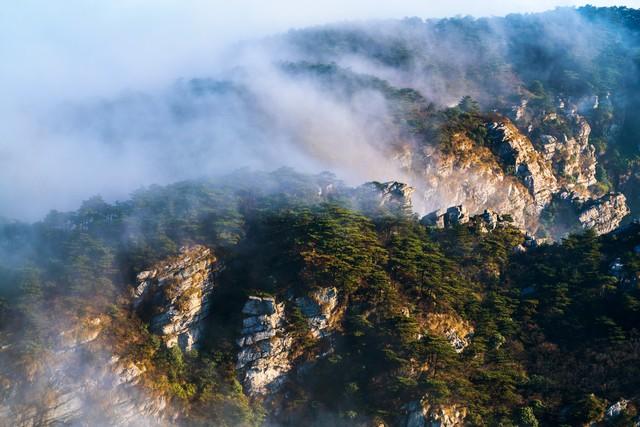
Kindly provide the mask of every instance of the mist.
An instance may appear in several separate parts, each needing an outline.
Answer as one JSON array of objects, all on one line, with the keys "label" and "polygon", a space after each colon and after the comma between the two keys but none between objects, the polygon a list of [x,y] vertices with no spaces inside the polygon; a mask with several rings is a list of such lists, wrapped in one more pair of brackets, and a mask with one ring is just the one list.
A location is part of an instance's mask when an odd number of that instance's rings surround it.
[{"label": "mist", "polygon": [[[270,170],[284,165],[312,172],[330,168],[352,183],[369,179],[403,179],[402,174],[379,149],[385,139],[384,129],[372,125],[385,115],[382,100],[356,100],[354,105],[328,99],[315,88],[289,82],[273,67],[279,59],[296,56],[284,46],[260,48],[259,40],[273,33],[330,22],[419,16],[427,18],[456,15],[504,15],[511,12],[532,12],[574,2],[492,2],[490,6],[461,1],[438,6],[409,1],[392,7],[355,1],[346,5],[310,3],[293,7],[289,2],[263,3],[245,0],[232,6],[200,1],[177,5],[170,2],[152,3],[144,1],[90,4],[74,1],[48,8],[34,0],[4,7],[0,20],[0,54],[4,60],[0,70],[0,112],[3,118],[0,177],[0,216],[30,220],[41,218],[49,209],[72,209],[89,196],[99,194],[110,200],[125,198],[134,189],[144,185],[219,174],[245,167]],[[174,116],[170,106],[179,103],[180,83],[196,77],[235,81],[251,89],[264,110],[271,109],[268,126],[257,126],[247,109],[229,98],[205,102],[205,114],[186,120]],[[459,95],[437,81],[389,70],[357,58],[341,58],[341,65],[424,91],[426,96],[451,104]]]}]

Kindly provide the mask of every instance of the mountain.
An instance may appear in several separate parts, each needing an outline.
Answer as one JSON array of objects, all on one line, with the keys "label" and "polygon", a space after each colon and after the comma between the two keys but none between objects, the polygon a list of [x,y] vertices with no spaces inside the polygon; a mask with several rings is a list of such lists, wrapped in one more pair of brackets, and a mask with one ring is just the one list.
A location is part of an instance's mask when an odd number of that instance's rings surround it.
[{"label": "mountain", "polygon": [[221,79],[200,78],[181,82],[161,93],[126,95],[74,110],[75,126],[112,147],[141,141],[174,142],[162,158],[167,169],[184,165],[207,176],[208,156],[282,157],[282,163],[336,169],[334,173],[305,173],[286,167],[263,173],[249,170],[140,188],[124,201],[110,203],[96,195],[71,212],[52,211],[38,223],[0,220],[0,426],[96,425],[293,426],[634,425],[639,422],[640,231],[637,190],[640,128],[637,123],[640,10],[589,7],[502,18],[386,21],[333,25],[293,31],[241,47],[269,53],[269,72],[246,62]]}]

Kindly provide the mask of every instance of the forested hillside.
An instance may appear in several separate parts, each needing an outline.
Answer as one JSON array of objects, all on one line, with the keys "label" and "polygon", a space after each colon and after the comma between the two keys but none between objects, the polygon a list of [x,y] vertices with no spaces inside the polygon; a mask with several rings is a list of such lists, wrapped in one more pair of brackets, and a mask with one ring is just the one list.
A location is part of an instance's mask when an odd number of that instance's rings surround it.
[{"label": "forested hillside", "polygon": [[[178,156],[160,167],[172,168],[195,153],[193,167],[203,178],[142,187],[120,202],[94,196],[69,212],[53,211],[35,223],[0,218],[0,426],[107,425],[263,426],[632,426],[640,422],[640,259],[639,188],[640,10],[586,7],[502,18],[386,21],[334,25],[298,30],[254,43],[272,54],[276,85],[265,85],[254,69],[240,67],[227,79],[201,78],[179,82],[164,94],[129,95],[96,103],[75,117],[86,133],[95,132],[111,147],[143,137],[159,147],[173,137]],[[276,145],[284,160],[310,157],[333,172],[305,173],[286,167],[264,172],[245,170],[223,175],[202,166],[222,128],[236,148],[248,137],[259,157]],[[384,172],[390,179],[352,181]],[[155,112],[132,121],[131,111]]]},{"label": "forested hillside", "polygon": [[[287,425],[314,422],[327,425],[384,423],[402,425],[412,403],[426,398],[433,409],[463,408],[468,424],[575,425],[604,418],[604,409],[623,398],[638,399],[638,350],[640,230],[635,224],[599,239],[591,231],[553,244],[516,250],[527,238],[507,223],[488,232],[479,218],[444,229],[425,227],[412,215],[390,203],[362,212],[357,194],[327,176],[304,176],[283,169],[273,174],[229,177],[223,182],[188,182],[138,191],[130,201],[111,205],[95,197],[71,214],[53,213],[36,225],[6,224],[2,228],[3,259],[14,261],[3,265],[3,340],[9,340],[2,353],[3,395],[20,411],[19,420],[31,413],[40,416],[47,411],[45,396],[52,384],[24,383],[18,378],[43,368],[39,363],[61,352],[57,331],[68,317],[104,316],[103,327],[92,345],[114,350],[143,370],[145,393],[165,395],[183,422],[194,425],[259,423],[265,418]],[[178,345],[167,350],[130,307],[135,274],[178,252],[180,245],[207,245],[225,266],[213,282],[211,312],[197,350],[182,352]],[[244,396],[234,370],[243,305],[249,296],[271,297],[283,302],[287,318],[283,331],[295,342],[286,379],[260,410],[259,395]],[[315,290],[335,287],[338,319],[321,338],[313,336],[296,300]],[[636,415],[633,402],[622,415],[606,419],[624,426]],[[331,185],[336,189],[326,195],[317,190]]]}]

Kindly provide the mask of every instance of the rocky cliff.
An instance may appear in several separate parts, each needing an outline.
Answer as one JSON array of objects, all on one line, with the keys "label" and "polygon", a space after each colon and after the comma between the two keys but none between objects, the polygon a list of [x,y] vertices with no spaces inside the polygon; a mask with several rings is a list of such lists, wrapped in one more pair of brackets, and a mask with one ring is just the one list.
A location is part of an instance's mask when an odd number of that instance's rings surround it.
[{"label": "rocky cliff", "polygon": [[539,143],[543,148],[544,157],[552,162],[558,176],[563,185],[569,190],[585,190],[596,183],[596,169],[597,161],[595,153],[595,148],[589,141],[591,128],[586,119],[575,112],[574,109],[565,115],[555,113],[549,114],[543,119],[546,125],[550,122],[558,128],[563,129],[567,126],[570,131],[568,136],[566,132],[557,131],[556,135],[544,134],[539,137]]},{"label": "rocky cliff", "polygon": [[590,189],[597,183],[596,170],[597,160],[594,147],[589,140],[591,129],[586,119],[577,113],[575,107],[562,107],[556,112],[540,116],[540,111],[531,109],[525,99],[516,109],[515,124],[505,117],[493,114],[485,124],[487,132],[484,145],[472,140],[462,132],[451,136],[450,146],[446,151],[431,145],[415,151],[407,150],[412,161],[406,162],[407,153],[403,156],[405,168],[414,172],[414,184],[418,190],[414,205],[439,208],[423,218],[424,224],[441,228],[460,223],[467,223],[468,219],[484,212],[493,212],[509,218],[514,225],[532,233],[538,232],[541,217],[554,199],[570,193],[576,217],[568,221],[577,221],[585,228],[592,228],[600,235],[617,227],[628,212],[624,196],[601,196]]},{"label": "rocky cliff", "polygon": [[242,309],[244,315],[242,331],[237,343],[240,348],[237,358],[236,368],[240,373],[240,378],[248,394],[252,395],[265,394],[269,392],[275,392],[283,382],[286,374],[291,368],[289,356],[293,339],[285,334],[285,323],[284,304],[275,302],[275,298],[267,297],[262,298],[251,296]]},{"label": "rocky cliff", "polygon": [[[240,338],[237,342],[239,349],[236,366],[242,383],[247,393],[252,396],[265,395],[276,392],[287,378],[287,374],[294,367],[293,361],[295,350],[293,332],[286,316],[284,302],[277,303],[275,298],[251,296],[245,304],[242,310],[244,316]],[[336,288],[321,288],[311,291],[306,295],[287,302],[297,307],[307,323],[310,335],[314,341],[327,337],[335,326],[338,304],[338,294]]]},{"label": "rocky cliff", "polygon": [[523,182],[533,197],[538,214],[548,205],[553,195],[559,188],[557,180],[547,160],[537,152],[529,139],[520,133],[518,129],[507,119],[487,124],[488,132],[488,137],[491,142],[492,149],[496,154],[507,173],[511,172]]},{"label": "rocky cliff", "polygon": [[189,350],[196,345],[203,327],[203,321],[208,316],[210,295],[214,285],[213,274],[219,267],[210,249],[200,246],[182,248],[178,256],[155,265],[153,269],[141,272],[137,276],[137,285],[134,291],[134,305],[143,317],[147,317],[151,330],[161,336],[168,347],[178,345],[183,349]]},{"label": "rocky cliff", "polygon": [[307,295],[296,299],[295,302],[308,324],[310,333],[314,339],[325,337],[331,332],[335,325],[337,319],[336,312],[338,308],[338,290],[334,287],[329,288],[319,288],[312,291]]},{"label": "rocky cliff", "polygon": [[[111,353],[107,335],[111,326],[106,315],[70,320],[71,324],[59,334],[48,353],[29,368],[29,378],[16,378],[0,403],[0,426],[25,427],[71,425],[156,426],[168,424],[177,414],[168,408],[168,402],[162,394],[154,393],[141,386],[142,376],[146,368],[130,358],[125,358]],[[20,367],[7,365],[1,368],[4,379],[12,378],[11,372],[4,372],[6,368],[15,369],[16,374],[22,371]]]},{"label": "rocky cliff", "polygon": [[600,198],[587,200],[582,206],[578,219],[583,228],[588,229],[592,229],[598,234],[602,234],[610,232],[617,228],[621,222],[630,212],[624,195],[620,193],[610,193]]},{"label": "rocky cliff", "polygon": [[[452,136],[450,151],[442,151],[437,147],[427,146],[413,153],[411,168],[415,174],[413,182],[417,190],[414,200],[416,206],[420,207],[445,209],[450,206],[464,205],[471,216],[480,213],[487,209],[511,215],[515,223],[523,228],[535,229],[539,209],[532,194],[522,181],[512,173],[507,173],[493,152],[485,146],[481,146],[461,133]],[[535,183],[543,181],[536,178]]]}]

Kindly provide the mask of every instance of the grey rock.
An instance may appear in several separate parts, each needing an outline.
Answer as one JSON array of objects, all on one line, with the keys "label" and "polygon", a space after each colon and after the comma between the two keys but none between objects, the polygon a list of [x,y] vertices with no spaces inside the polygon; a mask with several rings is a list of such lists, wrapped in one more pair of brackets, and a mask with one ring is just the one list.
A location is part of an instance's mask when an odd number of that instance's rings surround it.
[{"label": "grey rock", "polygon": [[210,249],[200,246],[182,248],[178,256],[160,263],[152,270],[142,272],[137,275],[138,284],[134,290],[133,307],[139,310],[150,307],[155,314],[149,321],[151,331],[159,335],[168,347],[179,346],[184,350],[189,350],[197,346],[203,326],[203,320],[208,317],[210,308],[210,295],[214,286],[214,273],[218,270],[219,266]]},{"label": "grey rock", "polygon": [[277,304],[274,298],[250,296],[242,310],[246,317],[243,321],[242,335],[238,340],[239,349],[236,366],[242,383],[247,393],[252,396],[259,395],[264,395],[277,390],[286,378],[286,375],[292,367],[289,358],[293,339],[285,333],[285,323],[284,304]]},{"label": "grey rock", "polygon": [[295,301],[306,319],[310,329],[311,335],[315,338],[319,338],[327,336],[330,332],[330,327],[332,323],[338,303],[338,290],[334,287],[328,288],[320,288],[313,291],[307,296],[298,298]]},{"label": "grey rock", "polygon": [[487,125],[489,137],[493,144],[493,148],[503,165],[523,182],[533,196],[538,214],[550,202],[554,193],[558,191],[558,182],[548,161],[536,151],[530,140],[519,132],[514,125],[505,119],[504,121],[494,122]]},{"label": "grey rock", "polygon": [[609,420],[618,416],[626,410],[628,405],[629,401],[625,399],[621,399],[621,400],[615,403],[608,408],[607,409],[605,415],[605,419]]},{"label": "grey rock", "polygon": [[579,223],[586,229],[592,229],[598,234],[604,234],[612,231],[617,228],[623,219],[630,211],[627,205],[625,196],[621,193],[610,193],[600,198],[585,202],[578,217]]},{"label": "grey rock", "polygon": [[467,208],[463,205],[459,205],[448,208],[446,212],[444,217],[445,227],[449,227],[454,226],[460,224],[464,224],[469,222],[469,214]]},{"label": "grey rock", "polygon": [[412,195],[416,189],[408,185],[397,181],[383,182],[372,181],[364,184],[356,190],[357,198],[362,206],[367,210],[371,209],[384,207],[392,210],[396,210],[402,212],[411,212],[412,208]]}]

